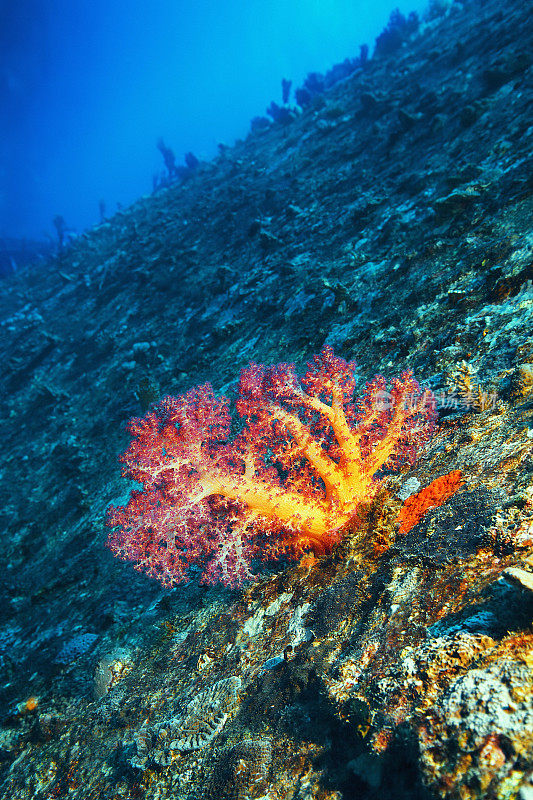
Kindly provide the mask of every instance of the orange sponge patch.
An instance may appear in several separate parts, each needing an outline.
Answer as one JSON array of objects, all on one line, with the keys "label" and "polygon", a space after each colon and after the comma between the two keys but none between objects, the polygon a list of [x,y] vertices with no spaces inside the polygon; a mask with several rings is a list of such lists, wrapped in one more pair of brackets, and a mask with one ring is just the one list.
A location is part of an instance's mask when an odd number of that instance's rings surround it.
[{"label": "orange sponge patch", "polygon": [[399,517],[400,525],[400,533],[406,534],[417,524],[428,509],[442,505],[454,494],[463,483],[461,470],[456,470],[434,480],[426,487],[406,500],[400,511]]}]

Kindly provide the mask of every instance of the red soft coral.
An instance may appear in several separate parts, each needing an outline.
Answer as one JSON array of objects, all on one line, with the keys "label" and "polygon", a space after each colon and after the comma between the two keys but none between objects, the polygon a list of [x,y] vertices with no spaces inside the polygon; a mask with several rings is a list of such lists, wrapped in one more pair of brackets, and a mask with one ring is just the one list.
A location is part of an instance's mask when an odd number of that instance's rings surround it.
[{"label": "red soft coral", "polygon": [[253,363],[241,373],[237,409],[244,422],[242,431],[230,441],[230,417],[226,398],[216,399],[209,384],[195,388],[183,396],[164,398],[146,418],[132,420],[129,428],[133,438],[122,459],[125,465],[123,474],[143,484],[143,491],[133,491],[126,506],[109,509],[108,524],[114,529],[108,540],[113,552],[169,586],[187,579],[190,566],[203,568],[203,582],[237,586],[252,577],[251,562],[253,558],[297,557],[309,549],[318,554],[328,551],[339,538],[339,530],[352,518],[361,502],[374,497],[379,487],[378,471],[412,462],[431,432],[436,417],[430,392],[423,392],[408,371],[387,390],[385,380],[379,376],[367,385],[364,395],[355,406],[351,400],[355,385],[354,364],[335,356],[328,346],[311,361],[300,383],[292,365],[282,364],[268,368]]}]

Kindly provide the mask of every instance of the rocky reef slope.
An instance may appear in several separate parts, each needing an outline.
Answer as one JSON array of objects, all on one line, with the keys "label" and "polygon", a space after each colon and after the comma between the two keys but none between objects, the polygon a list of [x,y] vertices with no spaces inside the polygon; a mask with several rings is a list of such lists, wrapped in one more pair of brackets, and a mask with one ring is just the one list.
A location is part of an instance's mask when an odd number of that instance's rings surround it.
[{"label": "rocky reef slope", "polygon": [[[0,789],[2,798],[142,798],[302,800],[533,797],[532,615],[533,607],[533,18],[526,2],[471,1],[444,6],[408,42],[333,86],[291,121],[256,131],[196,170],[190,179],[144,199],[78,239],[58,259],[3,280],[0,307],[2,465],[0,479],[4,564],[2,571]],[[233,395],[239,368],[250,361],[303,363],[325,344],[358,363],[361,381],[410,368],[438,397],[441,423],[426,453],[410,471],[392,477],[330,556],[275,567],[243,592],[186,585],[169,593],[105,550],[104,510],[126,496],[116,461],[126,442],[125,422],[161,397],[210,380],[216,391]],[[445,504],[428,511],[407,535],[399,533],[397,518],[409,485],[422,487],[456,469],[464,484]]]}]

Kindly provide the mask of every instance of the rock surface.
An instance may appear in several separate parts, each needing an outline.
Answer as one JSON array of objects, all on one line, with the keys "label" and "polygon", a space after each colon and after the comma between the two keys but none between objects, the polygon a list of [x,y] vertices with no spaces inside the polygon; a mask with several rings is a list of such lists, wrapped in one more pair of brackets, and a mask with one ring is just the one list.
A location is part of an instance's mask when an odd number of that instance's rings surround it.
[{"label": "rock surface", "polygon": [[[0,305],[3,568],[2,572],[0,782],[1,798],[179,798],[183,800],[240,800],[498,798],[531,800],[533,793],[532,615],[533,537],[533,18],[526,2],[433,3],[434,13],[402,46],[335,84],[287,122],[259,127],[182,182],[148,197],[78,239],[48,266],[23,270],[3,281]],[[125,422],[158,398],[210,380],[219,393],[233,393],[239,369],[249,361],[303,363],[326,343],[358,362],[361,381],[410,369],[440,400],[440,426],[424,457],[409,471],[389,478],[385,490],[329,557],[274,567],[241,593],[189,585],[167,592],[106,551],[103,517],[107,504],[125,499],[116,459],[126,443]],[[403,536],[396,523],[407,483],[415,490],[457,469],[465,484]]]}]

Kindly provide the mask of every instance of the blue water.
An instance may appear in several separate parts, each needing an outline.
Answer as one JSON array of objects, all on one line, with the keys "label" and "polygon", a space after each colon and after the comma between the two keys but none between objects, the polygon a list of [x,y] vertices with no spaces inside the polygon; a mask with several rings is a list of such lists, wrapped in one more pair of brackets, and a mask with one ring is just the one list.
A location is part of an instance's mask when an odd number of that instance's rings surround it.
[{"label": "blue water", "polygon": [[183,154],[191,151],[202,160],[214,157],[219,141],[229,144],[248,133],[252,116],[261,115],[272,100],[281,104],[281,78],[292,80],[294,88],[302,84],[308,71],[326,72],[333,64],[358,55],[360,45],[368,43],[371,54],[376,37],[386,24],[392,9],[398,5],[404,14],[425,8],[423,0],[376,0],[371,4],[358,0],[252,0],[197,0],[188,3],[177,0],[25,0],[0,5],[0,237],[57,237],[51,220],[61,214],[69,231],[80,231],[152,190],[152,178],[165,167],[155,144],[160,136],[175,151],[177,163],[183,163]]}]

